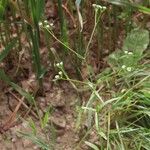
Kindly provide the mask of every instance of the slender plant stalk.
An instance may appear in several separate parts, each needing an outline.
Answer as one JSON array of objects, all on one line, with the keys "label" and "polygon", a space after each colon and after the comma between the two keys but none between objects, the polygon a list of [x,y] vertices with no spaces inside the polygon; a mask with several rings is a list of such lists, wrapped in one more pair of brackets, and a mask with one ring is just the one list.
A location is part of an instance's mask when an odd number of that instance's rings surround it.
[{"label": "slender plant stalk", "polygon": [[[97,56],[97,60],[98,62],[101,61],[101,60],[103,56],[102,57],[103,53],[103,48],[104,34],[103,35],[104,30],[104,26],[102,21],[101,18],[100,18],[98,22],[97,29],[97,34],[96,32],[98,45],[97,53],[98,55]],[[100,3],[98,0],[95,2],[100,5],[103,5],[101,1]]]},{"label": "slender plant stalk", "polygon": [[[57,0],[58,2],[58,10],[60,21],[61,36],[61,39],[64,44],[68,46],[70,44],[68,44],[67,29],[66,24],[66,20],[64,16],[62,5],[62,0]],[[63,46],[63,48],[66,54],[68,53],[68,49],[67,48]]]},{"label": "slender plant stalk", "polygon": [[97,36],[98,46],[98,50],[97,54],[98,52],[97,60],[100,61],[102,59],[103,55],[103,48],[104,34],[103,35],[104,30],[104,26],[102,21],[101,18],[99,22],[98,21],[97,32]]},{"label": "slender plant stalk", "polygon": [[55,36],[53,32],[46,28],[45,28],[50,35],[61,44],[69,50],[79,58],[83,60],[84,60],[84,57],[79,54],[74,50],[65,44]]},{"label": "slender plant stalk", "polygon": [[108,11],[108,26],[109,30],[108,28],[109,32],[108,39],[109,39],[108,42],[108,48],[110,52],[112,51],[113,39],[112,41],[113,31],[112,33],[113,29],[112,25],[111,22],[112,24],[112,19],[111,15],[112,11],[111,9],[108,9],[107,13]]},{"label": "slender plant stalk", "polygon": [[51,65],[54,71],[54,65],[55,57],[52,51],[51,50],[51,44],[52,40],[49,34],[45,28],[44,30],[45,38],[47,47],[48,49],[49,55],[49,59],[51,63]]},{"label": "slender plant stalk", "polygon": [[132,18],[133,8],[130,7],[125,9],[127,14],[128,14],[128,15],[126,19],[126,26],[125,24],[126,33],[129,33],[131,31],[132,27]]},{"label": "slender plant stalk", "polygon": [[116,48],[117,39],[118,33],[119,32],[118,29],[118,17],[117,19],[118,12],[118,8],[115,6],[113,6],[113,16],[114,20],[113,31],[112,37],[113,41],[113,45],[112,50],[114,51]]}]

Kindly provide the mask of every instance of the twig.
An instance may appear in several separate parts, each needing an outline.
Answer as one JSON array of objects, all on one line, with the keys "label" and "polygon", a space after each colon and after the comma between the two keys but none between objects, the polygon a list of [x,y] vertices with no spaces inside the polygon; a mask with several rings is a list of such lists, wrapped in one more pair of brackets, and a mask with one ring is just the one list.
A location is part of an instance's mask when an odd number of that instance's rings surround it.
[{"label": "twig", "polygon": [[[37,119],[38,119],[38,117],[34,111],[32,111],[22,100],[22,104],[26,109],[30,110],[31,114]],[[8,92],[13,96],[14,96],[16,100],[20,102],[21,101],[20,98],[19,98],[13,93],[9,90]]]}]

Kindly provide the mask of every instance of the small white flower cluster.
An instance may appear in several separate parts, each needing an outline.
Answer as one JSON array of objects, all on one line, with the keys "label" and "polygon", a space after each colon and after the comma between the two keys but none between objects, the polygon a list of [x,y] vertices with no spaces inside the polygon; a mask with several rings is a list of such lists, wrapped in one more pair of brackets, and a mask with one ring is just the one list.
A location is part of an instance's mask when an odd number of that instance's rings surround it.
[{"label": "small white flower cluster", "polygon": [[55,80],[61,79],[63,74],[62,71],[59,71],[57,75],[55,75]]},{"label": "small white flower cluster", "polygon": [[63,62],[59,62],[61,63],[57,63],[56,66],[60,68],[61,67],[63,67]]},{"label": "small white flower cluster", "polygon": [[125,69],[127,67],[124,65],[122,65],[122,69]]},{"label": "small white flower cluster", "polygon": [[46,20],[45,19],[43,23],[41,22],[39,22],[39,26],[42,27],[44,27],[49,29],[54,26],[52,25],[54,24],[48,24],[50,23]]},{"label": "small white flower cluster", "polygon": [[125,69],[129,72],[133,71],[132,70],[132,68],[130,67],[126,67],[125,65],[121,65],[123,66],[120,68]]},{"label": "small white flower cluster", "polygon": [[47,20],[44,20],[45,29],[46,28],[48,28],[49,30],[50,26]]},{"label": "small white flower cluster", "polygon": [[105,9],[106,11],[106,7],[104,6],[99,5],[95,4],[92,4],[92,5],[96,11],[97,10],[99,9],[104,11]]},{"label": "small white flower cluster", "polygon": [[[122,67],[121,68],[129,72],[133,71],[132,70],[132,67],[127,67],[126,65],[122,65]],[[126,50],[126,51],[123,52],[127,55],[133,55],[133,52],[130,52]]]},{"label": "small white flower cluster", "polygon": [[130,72],[131,72],[132,68],[131,67],[127,67],[127,71]]},{"label": "small white flower cluster", "polygon": [[124,53],[129,55],[133,55],[133,52],[124,51]]},{"label": "small white flower cluster", "polygon": [[[55,75],[54,79],[55,81],[62,78],[63,74],[62,70],[61,72],[60,70],[57,75]],[[63,62],[59,62],[61,63],[57,63],[56,66],[60,69],[62,69],[63,65]]]}]

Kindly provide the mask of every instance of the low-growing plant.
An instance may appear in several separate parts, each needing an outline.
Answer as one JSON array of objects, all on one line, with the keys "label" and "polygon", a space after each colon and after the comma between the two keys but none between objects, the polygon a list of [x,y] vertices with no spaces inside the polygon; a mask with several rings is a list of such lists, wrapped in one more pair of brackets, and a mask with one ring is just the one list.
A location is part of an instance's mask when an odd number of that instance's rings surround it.
[{"label": "low-growing plant", "polygon": [[[89,131],[96,130],[99,140],[96,145],[86,141],[85,144],[86,144],[93,149],[104,149],[104,146],[107,150],[112,149],[144,149],[148,150],[150,147],[149,142],[149,127],[148,123],[150,118],[149,115],[149,106],[148,102],[149,96],[148,91],[150,79],[150,75],[148,75],[148,68],[147,64],[149,61],[143,64],[141,62],[144,58],[147,53],[146,50],[149,44],[149,33],[147,30],[135,29],[128,34],[126,38],[122,49],[115,52],[108,57],[108,62],[111,68],[111,69],[108,68],[98,75],[96,83],[89,83],[92,93],[86,105],[81,107],[85,111],[81,111],[84,119],[86,115],[87,125],[89,127]],[[89,133],[87,134],[82,141],[85,140]],[[146,95],[142,92],[140,91],[146,91]],[[110,98],[106,99],[108,93]],[[83,119],[80,119],[81,123],[83,122]]]}]

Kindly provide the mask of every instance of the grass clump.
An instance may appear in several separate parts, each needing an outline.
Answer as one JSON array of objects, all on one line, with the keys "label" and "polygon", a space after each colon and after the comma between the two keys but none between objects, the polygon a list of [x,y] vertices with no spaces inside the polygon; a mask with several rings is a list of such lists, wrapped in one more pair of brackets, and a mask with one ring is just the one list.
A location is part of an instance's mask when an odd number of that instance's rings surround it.
[{"label": "grass clump", "polygon": [[[81,112],[86,116],[86,125],[91,133],[93,129],[97,134],[99,141],[94,145],[89,142],[85,142],[88,146],[94,149],[144,149],[150,149],[149,140],[150,140],[149,123],[148,123],[150,118],[149,115],[149,86],[150,82],[149,69],[149,61],[146,57],[148,53],[146,50],[149,43],[149,32],[145,31],[134,30],[129,33],[124,42],[123,50],[119,50],[110,55],[108,59],[108,62],[111,68],[107,68],[101,73],[97,76],[96,83],[90,83],[89,85],[92,90],[92,93],[86,105],[81,108],[85,111]],[[135,41],[136,45],[132,46]],[[143,40],[145,36],[145,40]]]}]

